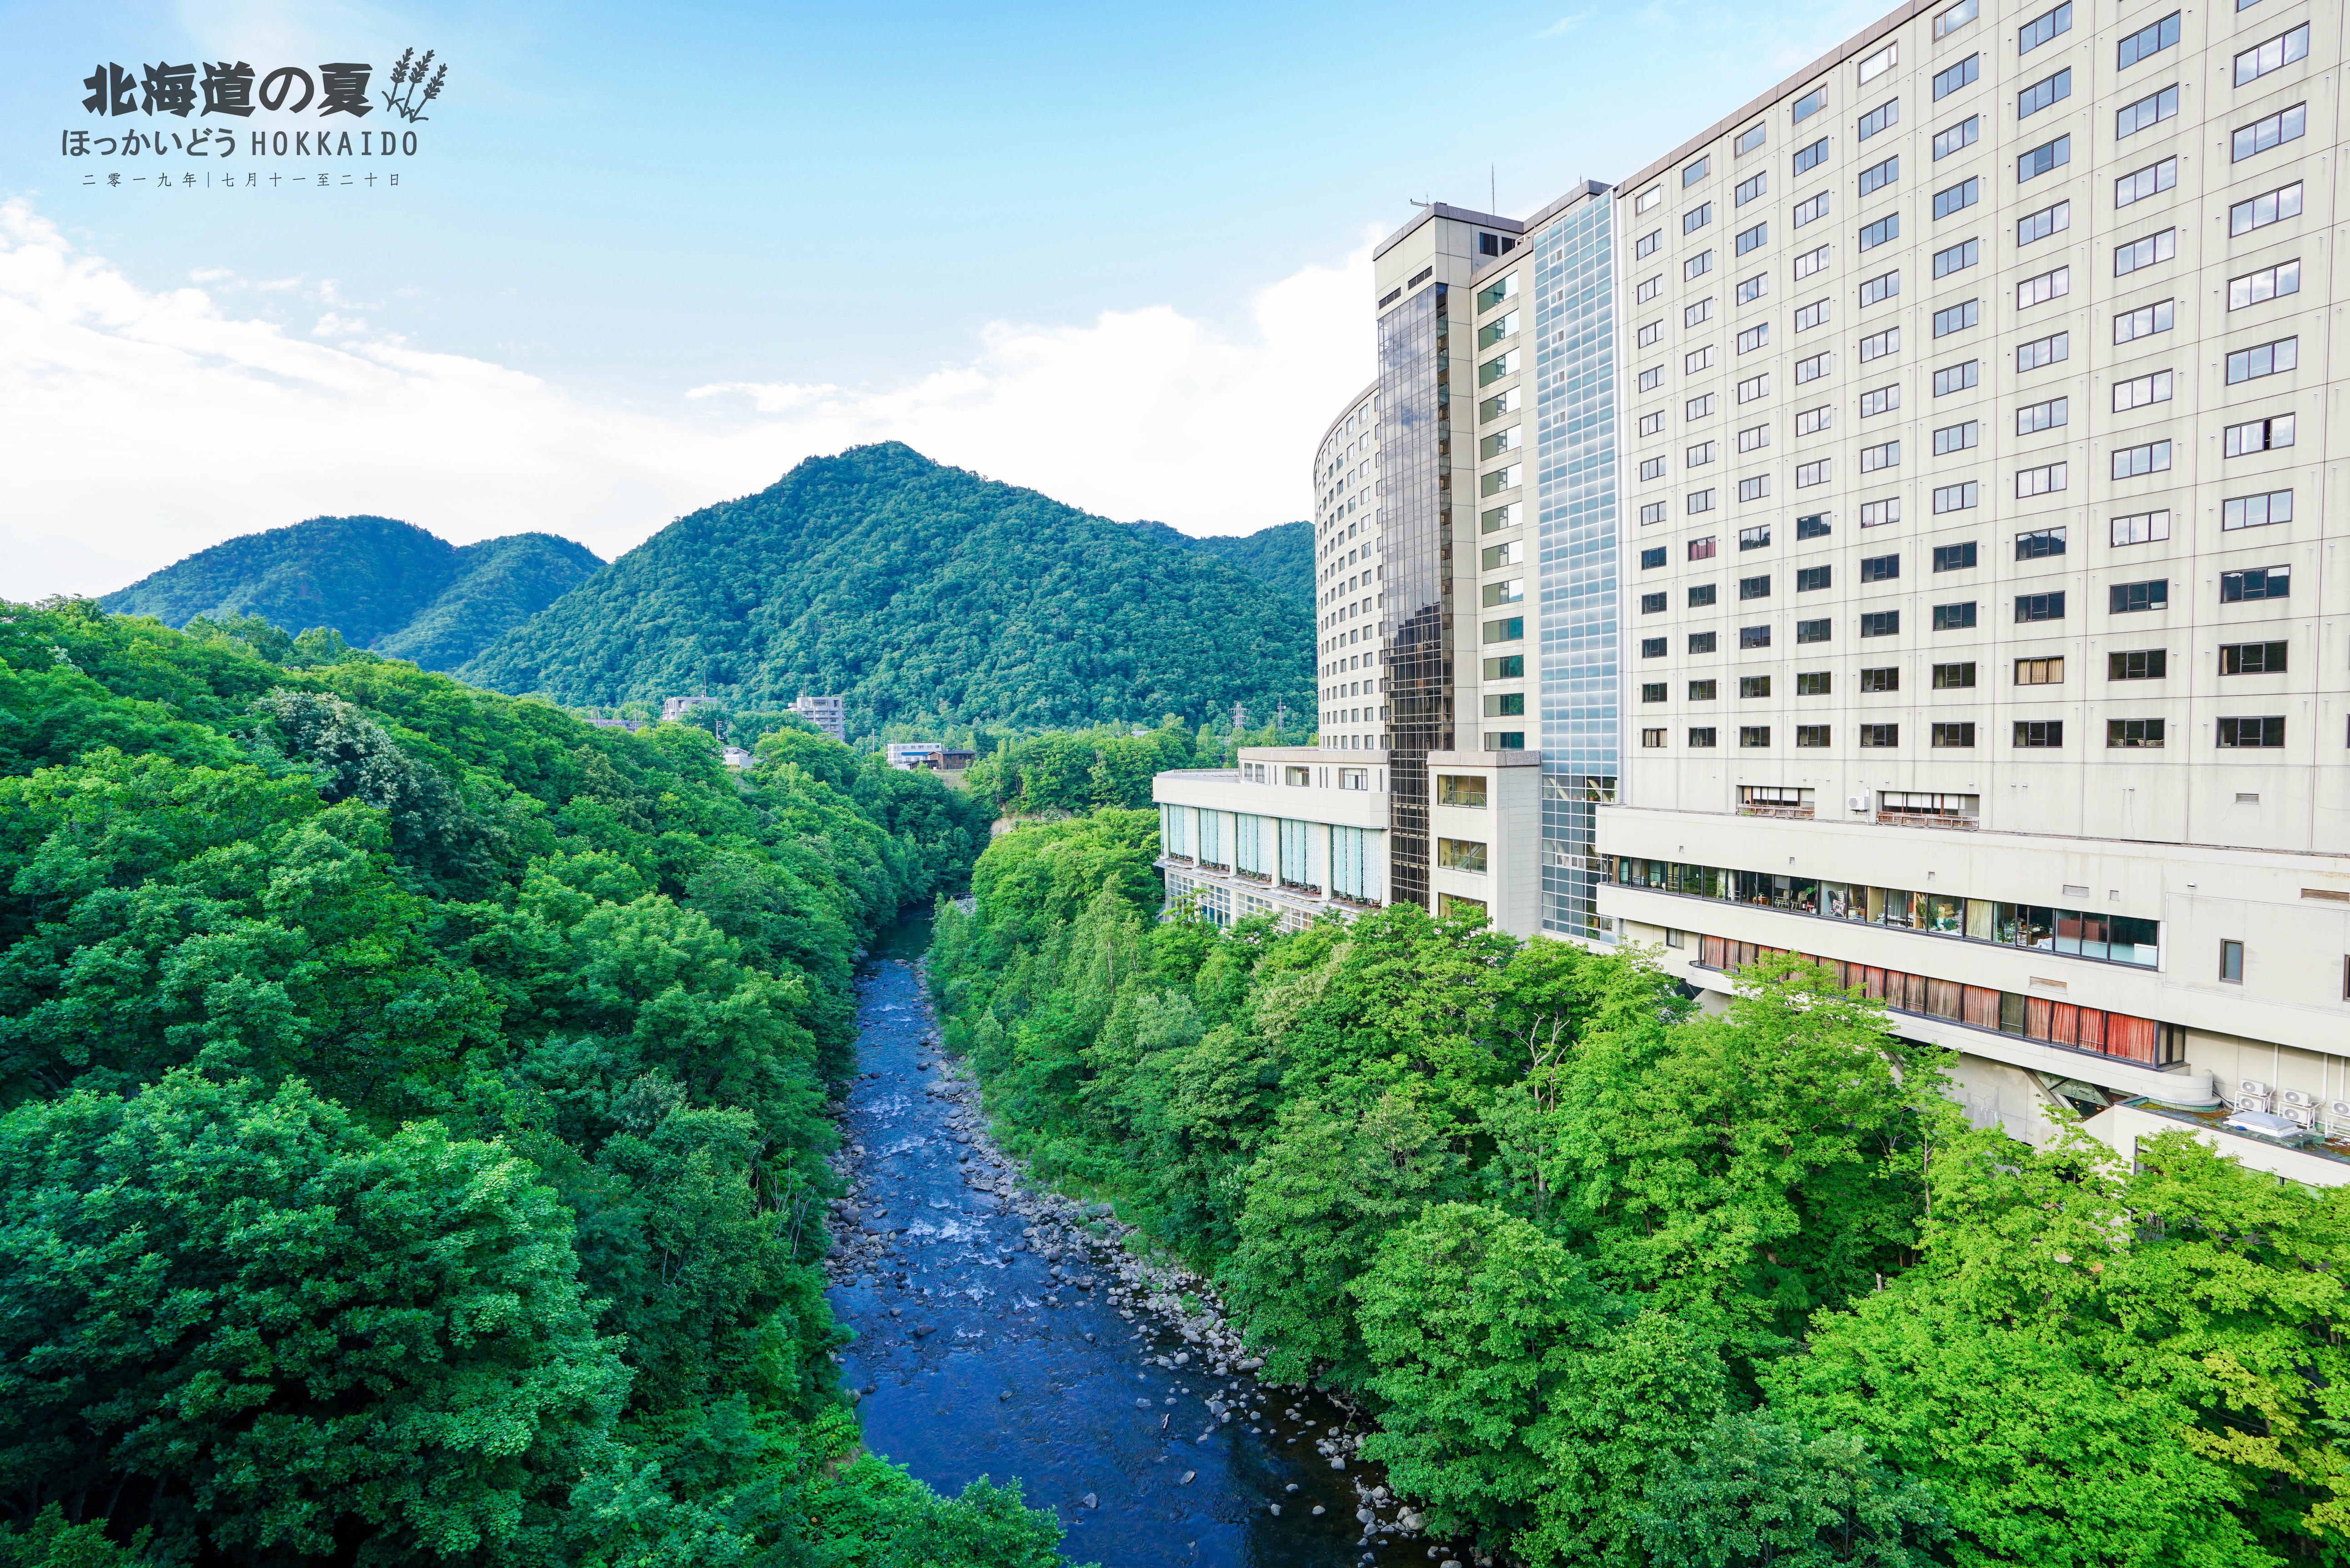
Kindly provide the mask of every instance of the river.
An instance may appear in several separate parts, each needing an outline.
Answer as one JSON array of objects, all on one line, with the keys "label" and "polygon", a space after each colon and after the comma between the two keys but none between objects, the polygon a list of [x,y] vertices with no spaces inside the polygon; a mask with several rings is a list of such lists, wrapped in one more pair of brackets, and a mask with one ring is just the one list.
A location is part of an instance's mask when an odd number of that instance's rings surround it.
[{"label": "river", "polygon": [[1105,1237],[1116,1220],[1024,1188],[986,1139],[970,1078],[934,1048],[938,1033],[914,966],[929,933],[927,918],[899,925],[864,967],[859,981],[859,1066],[843,1126],[853,1191],[835,1223],[833,1311],[858,1336],[843,1355],[844,1386],[859,1391],[865,1445],[948,1495],[979,1476],[1022,1483],[1030,1505],[1052,1509],[1067,1528],[1066,1558],[1107,1568],[1336,1568],[1339,1565],[1478,1563],[1477,1556],[1412,1533],[1370,1469],[1350,1456],[1349,1414],[1318,1395],[1259,1382],[1239,1367],[1236,1352],[1193,1315],[1187,1338],[1177,1289],[1153,1290],[1136,1258]]}]

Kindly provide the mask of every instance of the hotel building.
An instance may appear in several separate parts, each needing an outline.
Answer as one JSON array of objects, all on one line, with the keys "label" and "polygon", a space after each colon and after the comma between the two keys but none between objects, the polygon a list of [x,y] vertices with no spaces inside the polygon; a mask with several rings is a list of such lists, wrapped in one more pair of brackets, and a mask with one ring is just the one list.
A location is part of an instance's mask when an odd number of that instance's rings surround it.
[{"label": "hotel building", "polygon": [[[2036,1139],[2067,1109],[2117,1143],[2210,1104],[2350,1135],[2350,629],[2336,561],[2331,155],[2339,149],[2340,20],[2283,0],[2219,11],[1967,1],[1902,8],[1615,187],[1588,183],[1523,221],[1432,205],[1378,248],[1374,290],[1380,377],[1334,421],[1316,461],[1324,746],[1384,763],[1388,897],[1441,908],[1481,897],[1507,930],[1655,944],[1690,987],[1719,999],[1733,967],[1768,950],[1810,953],[1887,1002],[1901,1033],[1944,1045],[1970,1112]],[[2350,1176],[2344,1155],[2286,1135],[2229,1151],[2313,1180]],[[1501,867],[1535,867],[1532,898],[1501,888]]]}]

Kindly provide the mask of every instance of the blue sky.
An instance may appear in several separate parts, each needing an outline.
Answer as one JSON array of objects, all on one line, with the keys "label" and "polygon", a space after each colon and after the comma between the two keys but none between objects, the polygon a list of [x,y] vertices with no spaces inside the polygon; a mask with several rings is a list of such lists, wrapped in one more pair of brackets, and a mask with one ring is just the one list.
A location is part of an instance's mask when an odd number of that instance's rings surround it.
[{"label": "blue sky", "polygon": [[[1491,165],[1503,212],[1528,212],[1579,177],[1625,174],[1865,23],[1874,9],[1495,5],[1443,18],[1406,6],[608,6],[244,4],[61,7],[0,4],[0,306],[20,327],[0,349],[0,413],[27,443],[0,516],[0,594],[109,588],[224,536],[319,513],[384,510],[460,539],[541,526],[614,554],[688,508],[767,483],[799,455],[885,434],[1117,516],[1159,515],[1195,532],[1238,532],[1305,513],[1313,436],[1370,370],[1363,248],[1420,196],[1484,205]],[[99,161],[60,158],[59,132],[106,127],[80,108],[81,80],[99,61],[371,62],[381,77],[405,45],[438,49],[451,78],[407,161],[400,190],[148,193],[79,185]],[[61,517],[94,462],[114,472],[130,522],[96,532]],[[316,162],[238,158],[172,167],[298,171]]]}]

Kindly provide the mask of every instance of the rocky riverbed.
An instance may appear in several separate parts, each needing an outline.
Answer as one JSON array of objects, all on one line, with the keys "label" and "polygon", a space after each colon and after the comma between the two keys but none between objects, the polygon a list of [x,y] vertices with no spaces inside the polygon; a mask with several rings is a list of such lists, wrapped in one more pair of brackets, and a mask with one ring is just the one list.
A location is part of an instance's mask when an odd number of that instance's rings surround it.
[{"label": "rocky riverbed", "polygon": [[1156,1568],[1159,1564],[1416,1565],[1490,1568],[1491,1560],[1422,1535],[1419,1521],[1357,1457],[1364,1425],[1347,1410],[1314,1391],[1264,1383],[1205,1281],[1154,1251],[1105,1206],[1076,1202],[1043,1188],[991,1140],[979,1091],[966,1069],[943,1056],[913,951],[899,944],[868,965],[860,985],[860,1073],[847,1098],[840,1167],[851,1190],[835,1208],[830,1270],[834,1310],[858,1338],[842,1355],[845,1382],[858,1393],[867,1446],[947,1493],[979,1476],[1022,1482],[1031,1505],[1053,1508],[1069,1529],[1066,1555],[1109,1568]]}]

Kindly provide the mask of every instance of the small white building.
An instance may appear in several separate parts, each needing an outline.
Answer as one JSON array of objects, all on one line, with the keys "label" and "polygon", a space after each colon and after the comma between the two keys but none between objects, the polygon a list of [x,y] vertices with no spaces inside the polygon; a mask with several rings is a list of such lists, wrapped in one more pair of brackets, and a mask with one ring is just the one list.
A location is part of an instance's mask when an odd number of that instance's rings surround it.
[{"label": "small white building", "polygon": [[947,749],[943,742],[928,741],[888,742],[886,749],[889,766],[902,771],[910,771],[929,765]]},{"label": "small white building", "polygon": [[[1170,909],[1188,898],[1210,921],[1221,925],[1263,911],[1277,913],[1287,929],[1302,927],[1326,911],[1347,916],[1383,906],[1392,898],[1389,759],[1383,751],[1345,754],[1304,747],[1243,749],[1233,769],[1170,771],[1155,776],[1152,795],[1161,813],[1161,867]],[[1538,899],[1539,765],[1532,753],[1431,754],[1427,833],[1436,863],[1420,870],[1438,916],[1467,909],[1488,916],[1500,929],[1525,936],[1536,928]]]}]

